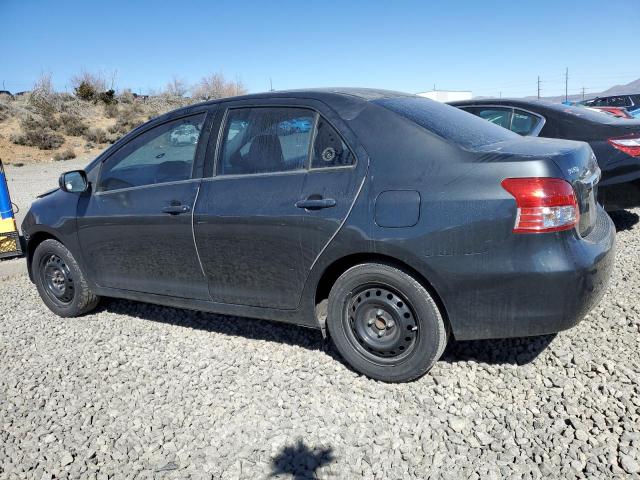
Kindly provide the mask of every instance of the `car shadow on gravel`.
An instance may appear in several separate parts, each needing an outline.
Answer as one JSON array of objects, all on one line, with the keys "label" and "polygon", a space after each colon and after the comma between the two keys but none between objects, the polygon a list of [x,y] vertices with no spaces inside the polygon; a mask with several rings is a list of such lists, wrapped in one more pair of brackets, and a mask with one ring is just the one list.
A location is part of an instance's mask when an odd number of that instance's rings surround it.
[{"label": "car shadow on gravel", "polygon": [[532,362],[548,347],[555,338],[556,334],[542,336],[500,339],[465,341],[452,341],[447,347],[441,360],[450,363],[469,361],[491,364],[506,364],[523,365]]},{"label": "car shadow on gravel", "polygon": [[271,465],[272,468],[271,477],[277,477],[287,474],[291,475],[294,480],[300,480],[313,479],[317,478],[316,470],[327,464],[331,463],[335,459],[332,448],[309,448],[302,440],[298,440],[297,445],[287,446],[283,447],[277,455],[273,459]]},{"label": "car shadow on gravel", "polygon": [[623,231],[630,230],[640,221],[640,216],[636,213],[625,210],[620,210],[618,211],[609,212],[609,214],[614,223],[617,232]]},{"label": "car shadow on gravel", "polygon": [[[120,299],[104,298],[101,302],[98,311],[106,311],[114,314],[131,316],[145,320],[226,335],[241,337],[249,339],[268,341],[303,347],[312,350],[327,350],[327,343],[322,338],[320,331],[295,325],[275,321],[229,316],[205,312],[182,309]],[[338,353],[326,352],[333,356]]]},{"label": "car shadow on gravel", "polygon": [[[256,340],[269,341],[321,351],[343,364],[350,369],[330,342],[324,340],[318,330],[273,321],[229,316],[197,311],[193,311],[127,300],[104,298],[101,303],[99,309],[120,315],[127,315],[155,322],[168,324],[210,332]],[[551,344],[556,334],[542,336],[502,339],[466,341],[450,341],[441,360],[450,363],[470,361],[492,364],[526,364],[532,361]]]}]

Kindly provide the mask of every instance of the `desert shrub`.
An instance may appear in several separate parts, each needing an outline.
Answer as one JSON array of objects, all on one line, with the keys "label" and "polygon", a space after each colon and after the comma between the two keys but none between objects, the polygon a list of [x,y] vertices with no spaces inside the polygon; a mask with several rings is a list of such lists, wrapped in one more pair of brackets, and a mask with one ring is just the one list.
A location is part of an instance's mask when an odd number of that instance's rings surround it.
[{"label": "desert shrub", "polygon": [[107,133],[106,138],[107,142],[111,144],[115,143],[118,139],[119,140],[123,135],[119,133],[108,132],[110,133]]},{"label": "desert shrub", "polygon": [[129,104],[133,103],[135,99],[134,95],[130,89],[124,89],[118,97],[118,101],[122,103]]},{"label": "desert shrub", "polygon": [[2,121],[6,119],[10,116],[10,108],[9,106],[4,104],[5,103],[0,103],[0,121]]},{"label": "desert shrub", "polygon": [[128,133],[129,131],[143,123],[140,117],[141,111],[140,107],[133,104],[131,108],[124,109],[120,109],[116,118],[115,124],[108,128],[109,132],[122,135]]},{"label": "desert shrub", "polygon": [[171,81],[167,84],[163,93],[164,95],[176,97],[181,97],[185,96],[189,89],[187,83],[183,80],[174,75]]},{"label": "desert shrub", "polygon": [[[71,83],[75,90],[78,90],[84,83],[86,92],[90,90],[94,92],[96,95],[100,92],[105,92],[108,88],[107,74],[103,71],[91,72],[83,69],[79,74],[72,76]],[[115,72],[112,72],[111,86],[113,86],[115,79]]]},{"label": "desert shrub", "polygon": [[244,85],[240,80],[233,81],[229,80],[221,73],[215,73],[210,75],[203,77],[199,83],[192,89],[192,98],[199,100],[206,100],[215,99],[246,94],[247,90]]},{"label": "desert shrub", "polygon": [[108,139],[107,137],[107,133],[104,129],[100,128],[91,128],[86,131],[83,136],[89,142],[93,143],[102,144],[107,143]]},{"label": "desert shrub", "polygon": [[75,151],[71,148],[68,148],[64,150],[55,154],[54,156],[54,160],[58,161],[72,159],[76,157]]},{"label": "desert shrub", "polygon": [[117,105],[114,103],[109,103],[104,105],[104,113],[106,117],[111,118],[116,118],[118,115],[119,111]]},{"label": "desert shrub", "polygon": [[74,88],[75,95],[79,98],[86,101],[90,101],[96,98],[98,92],[97,91],[94,86],[89,83],[83,80],[78,86]]},{"label": "desert shrub", "polygon": [[62,127],[63,131],[66,135],[73,136],[81,136],[87,131],[88,127],[83,121],[79,115],[71,113],[64,113],[60,115],[60,120]]},{"label": "desert shrub", "polygon": [[102,102],[107,105],[114,104],[116,103],[115,95],[115,91],[113,89],[109,89],[98,94],[98,100]]},{"label": "desert shrub", "polygon": [[21,133],[11,135],[11,141],[16,144],[28,146],[33,146],[43,150],[55,149],[61,146],[64,142],[64,138],[55,132],[50,126],[50,122],[46,119],[38,118],[33,116],[29,116],[21,121]]}]

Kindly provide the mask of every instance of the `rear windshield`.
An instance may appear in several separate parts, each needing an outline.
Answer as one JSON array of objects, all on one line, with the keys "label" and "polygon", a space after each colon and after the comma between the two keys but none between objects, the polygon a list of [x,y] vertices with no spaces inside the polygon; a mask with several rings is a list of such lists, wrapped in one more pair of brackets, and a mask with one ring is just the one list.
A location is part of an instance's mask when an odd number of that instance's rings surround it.
[{"label": "rear windshield", "polygon": [[463,111],[457,108],[428,99],[419,97],[397,97],[376,100],[372,102],[380,105],[404,117],[435,134],[464,148],[471,149],[488,144],[520,138],[520,136],[506,129],[493,124],[472,114]]}]

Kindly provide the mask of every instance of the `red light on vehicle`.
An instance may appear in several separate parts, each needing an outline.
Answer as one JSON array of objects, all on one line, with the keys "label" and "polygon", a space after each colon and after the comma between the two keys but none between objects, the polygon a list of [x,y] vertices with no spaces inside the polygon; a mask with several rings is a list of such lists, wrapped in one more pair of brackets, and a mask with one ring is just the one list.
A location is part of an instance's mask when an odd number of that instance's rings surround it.
[{"label": "red light on vehicle", "polygon": [[633,157],[640,157],[640,135],[636,134],[631,136],[612,138],[608,139],[608,143],[617,149]]},{"label": "red light on vehicle", "polygon": [[517,215],[513,233],[541,233],[568,230],[574,227],[579,222],[579,210],[575,193],[572,186],[566,181],[558,178],[508,178],[502,181],[501,186],[515,198],[517,206]]}]

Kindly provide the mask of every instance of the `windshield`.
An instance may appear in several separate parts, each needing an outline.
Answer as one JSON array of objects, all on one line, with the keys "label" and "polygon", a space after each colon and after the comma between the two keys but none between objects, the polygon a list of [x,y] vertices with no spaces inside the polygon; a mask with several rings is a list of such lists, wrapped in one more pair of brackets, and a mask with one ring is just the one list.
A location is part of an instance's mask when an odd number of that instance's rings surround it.
[{"label": "windshield", "polygon": [[506,129],[493,124],[471,114],[454,107],[421,97],[404,97],[386,98],[373,101],[373,103],[380,105],[404,117],[435,134],[464,148],[470,149],[489,144],[521,138],[520,136]]}]

